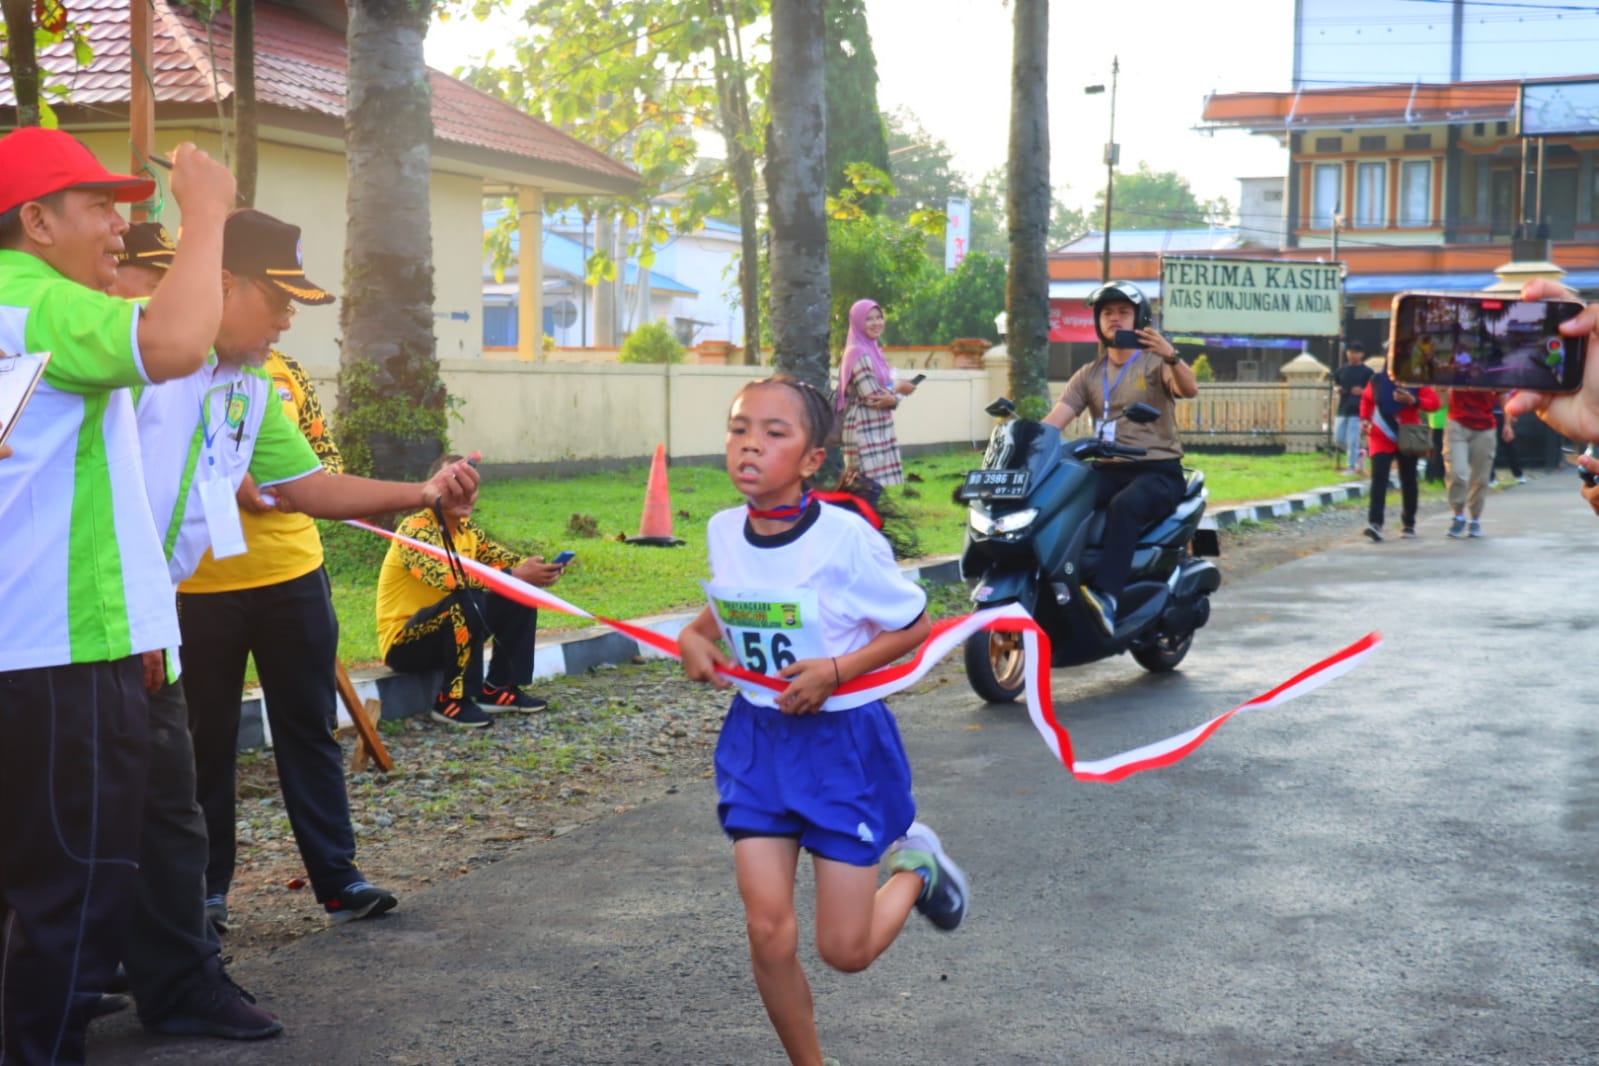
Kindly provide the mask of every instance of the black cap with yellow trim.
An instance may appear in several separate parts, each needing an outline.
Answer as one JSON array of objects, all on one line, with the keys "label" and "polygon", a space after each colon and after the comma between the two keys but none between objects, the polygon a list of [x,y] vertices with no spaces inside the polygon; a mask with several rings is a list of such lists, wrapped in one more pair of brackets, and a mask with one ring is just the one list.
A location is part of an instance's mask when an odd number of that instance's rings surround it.
[{"label": "black cap with yellow trim", "polygon": [[297,302],[310,305],[325,305],[334,302],[335,296],[309,280],[304,271],[300,239],[301,228],[254,209],[240,209],[229,215],[225,227],[222,267],[232,273],[256,278],[271,283]]},{"label": "black cap with yellow trim", "polygon": [[119,265],[147,266],[164,270],[170,267],[174,257],[175,245],[169,232],[158,220],[133,223],[123,237],[124,250],[116,256]]}]

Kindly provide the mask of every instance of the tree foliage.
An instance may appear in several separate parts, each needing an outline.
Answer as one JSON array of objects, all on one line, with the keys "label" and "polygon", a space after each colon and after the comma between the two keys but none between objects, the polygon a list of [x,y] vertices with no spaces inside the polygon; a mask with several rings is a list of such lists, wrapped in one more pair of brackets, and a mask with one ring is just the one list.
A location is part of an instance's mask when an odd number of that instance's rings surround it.
[{"label": "tree foliage", "polygon": [[[1120,171],[1114,174],[1111,219],[1112,229],[1176,229],[1202,227],[1214,217],[1226,218],[1232,211],[1225,196],[1202,202],[1197,199],[1185,177],[1175,171],[1153,171],[1145,161],[1140,161],[1135,171]],[[1094,220],[1102,219],[1104,211],[1104,189],[1096,191]]]},{"label": "tree foliage", "polygon": [[[1002,256],[1009,254],[1009,239],[1006,207],[1007,195],[1007,182],[1004,168],[996,167],[983,176],[971,193],[969,249]],[[1069,207],[1057,191],[1051,198],[1046,243],[1051,250],[1062,247],[1095,229],[1094,220],[1085,209]]]},{"label": "tree foliage", "polygon": [[[632,236],[628,251],[646,269],[653,263],[653,249],[677,233],[693,232],[709,217],[734,214],[738,191],[722,169],[698,170],[696,129],[716,129],[745,152],[758,156],[761,148],[754,115],[768,71],[762,52],[747,58],[733,40],[767,13],[770,0],[536,0],[520,12],[527,32],[486,53],[482,63],[459,73],[465,80],[633,167],[643,178],[637,197],[551,200],[551,207],[575,201],[587,215],[613,211]],[[599,248],[588,265],[589,283],[614,279],[619,271],[613,256]],[[481,0],[472,11],[478,18],[505,4],[503,0]],[[744,83],[741,118],[739,94],[727,91],[731,77]]]},{"label": "tree foliage", "polygon": [[939,272],[908,300],[889,308],[884,341],[889,344],[941,346],[961,337],[996,338],[995,319],[1005,309],[1006,265],[1000,257],[984,253],[969,253],[953,272]]},{"label": "tree foliage", "polygon": [[[884,124],[877,102],[878,74],[862,0],[824,0],[825,58],[827,194],[835,197],[852,185],[846,169],[853,164],[866,164],[885,173],[891,173]],[[882,210],[881,198],[874,193],[863,201],[863,209],[873,215]]]},{"label": "tree foliage", "polygon": [[619,363],[648,364],[682,363],[686,350],[665,322],[651,321],[638,326],[622,343],[618,357]]}]

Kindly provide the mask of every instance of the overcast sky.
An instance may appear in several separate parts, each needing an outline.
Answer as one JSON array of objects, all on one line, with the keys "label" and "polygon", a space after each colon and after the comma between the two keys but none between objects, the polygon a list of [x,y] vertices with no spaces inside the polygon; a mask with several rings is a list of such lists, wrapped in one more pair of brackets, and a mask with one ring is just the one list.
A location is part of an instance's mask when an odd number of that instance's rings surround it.
[{"label": "overcast sky", "polygon": [[[1084,95],[1083,86],[1109,82],[1112,56],[1119,56],[1115,125],[1124,170],[1146,161],[1156,170],[1176,170],[1188,178],[1200,200],[1223,196],[1237,206],[1237,178],[1285,174],[1287,154],[1270,139],[1231,131],[1209,136],[1194,131],[1208,91],[1286,90],[1292,86],[1292,0],[1082,0],[1052,4],[1049,49],[1051,168],[1056,192],[1070,205],[1088,206],[1106,179],[1101,153],[1109,126],[1109,93]],[[880,109],[910,111],[930,134],[945,141],[954,152],[957,167],[975,178],[1006,161],[1012,24],[1010,7],[999,0],[867,0],[868,20],[878,64]],[[432,28],[427,47],[429,63],[447,71],[481,53],[485,40],[500,36],[469,20]]]}]

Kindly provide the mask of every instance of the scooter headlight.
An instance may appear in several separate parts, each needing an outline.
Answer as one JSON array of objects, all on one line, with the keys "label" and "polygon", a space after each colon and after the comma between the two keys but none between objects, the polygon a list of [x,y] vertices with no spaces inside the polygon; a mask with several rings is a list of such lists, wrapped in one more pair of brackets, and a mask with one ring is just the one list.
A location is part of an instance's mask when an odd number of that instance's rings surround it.
[{"label": "scooter headlight", "polygon": [[996,517],[972,507],[969,511],[969,523],[972,529],[982,535],[1009,535],[1022,531],[1032,524],[1039,512],[1037,508],[1028,508]]}]

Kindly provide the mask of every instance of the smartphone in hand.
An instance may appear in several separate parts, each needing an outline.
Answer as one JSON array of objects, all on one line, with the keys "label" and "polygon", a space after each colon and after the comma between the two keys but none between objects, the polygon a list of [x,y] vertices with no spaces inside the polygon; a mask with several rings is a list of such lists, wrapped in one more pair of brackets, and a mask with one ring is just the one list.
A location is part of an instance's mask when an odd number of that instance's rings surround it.
[{"label": "smartphone in hand", "polygon": [[1522,300],[1507,296],[1484,294],[1400,293],[1393,301],[1388,375],[1398,384],[1484,389],[1497,391],[1524,390],[1552,393],[1575,392],[1581,385],[1588,338],[1564,336],[1557,326],[1581,312],[1583,304],[1569,300]]},{"label": "smartphone in hand", "polygon": [[570,550],[564,550],[551,560],[551,564],[564,567],[575,557],[575,552]]},{"label": "smartphone in hand", "polygon": [[1115,330],[1110,347],[1123,350],[1139,349],[1145,347],[1137,332],[1130,330]]},{"label": "smartphone in hand", "polygon": [[926,378],[928,376],[924,373],[920,373],[910,379],[910,384],[915,385],[920,385]]}]

